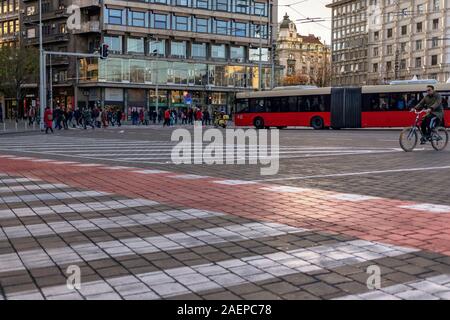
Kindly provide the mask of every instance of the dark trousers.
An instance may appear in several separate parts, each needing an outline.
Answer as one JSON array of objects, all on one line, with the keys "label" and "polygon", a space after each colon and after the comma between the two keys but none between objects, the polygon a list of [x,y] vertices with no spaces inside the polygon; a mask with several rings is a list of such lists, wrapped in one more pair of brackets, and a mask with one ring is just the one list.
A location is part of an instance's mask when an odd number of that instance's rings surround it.
[{"label": "dark trousers", "polygon": [[438,127],[440,123],[439,118],[432,114],[430,114],[423,118],[421,127],[422,131],[422,133],[426,136],[430,136],[431,132],[431,129]]},{"label": "dark trousers", "polygon": [[47,134],[48,134],[48,130],[50,130],[53,134],[53,130],[52,127],[48,126],[47,125],[45,132]]}]

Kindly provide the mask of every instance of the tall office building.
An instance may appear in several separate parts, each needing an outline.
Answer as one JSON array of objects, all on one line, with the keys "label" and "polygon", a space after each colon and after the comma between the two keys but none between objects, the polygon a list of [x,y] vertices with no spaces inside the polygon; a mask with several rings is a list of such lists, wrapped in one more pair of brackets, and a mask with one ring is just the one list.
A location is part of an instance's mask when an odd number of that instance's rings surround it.
[{"label": "tall office building", "polygon": [[[99,106],[119,108],[128,113],[134,108],[173,108],[191,106],[208,106],[212,109],[228,109],[236,91],[268,89],[275,85],[276,74],[272,71],[274,38],[277,27],[277,0],[139,0],[131,1],[109,0],[42,0],[43,39],[45,49],[51,51],[95,53],[103,42],[109,45],[109,55],[108,59],[86,58],[80,59],[57,56],[47,56],[47,86],[48,98],[53,100],[53,105],[71,109],[77,106]],[[18,26],[20,41],[27,46],[39,46],[39,2],[35,0],[21,0],[15,13],[19,18]],[[39,95],[37,84],[28,84],[25,105],[35,105]],[[10,3],[15,0],[7,0],[3,3]],[[26,111],[20,110],[19,116]]]},{"label": "tall office building", "polygon": [[369,43],[368,38],[369,28],[367,18],[367,10],[370,2],[375,0],[335,0],[326,7],[331,8],[332,18],[332,85],[338,86],[362,85],[367,84],[368,60],[368,53]]}]

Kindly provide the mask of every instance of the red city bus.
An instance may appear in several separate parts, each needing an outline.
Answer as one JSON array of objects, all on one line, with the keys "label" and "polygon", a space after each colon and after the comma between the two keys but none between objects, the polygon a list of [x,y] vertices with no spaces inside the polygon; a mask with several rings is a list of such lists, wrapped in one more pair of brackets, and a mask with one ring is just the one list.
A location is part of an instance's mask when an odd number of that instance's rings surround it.
[{"label": "red city bus", "polygon": [[[426,90],[427,82],[421,83],[400,82],[400,84],[390,85],[356,87],[346,88],[286,88],[270,91],[238,93],[236,97],[236,107],[235,122],[236,126],[254,126],[258,128],[266,128],[273,127],[282,128],[296,126],[311,127],[315,129],[333,128],[337,129],[344,128],[367,128],[400,127],[410,126],[414,119],[414,114],[407,112],[423,98]],[[450,128],[450,111],[448,101],[450,97],[450,84],[433,84],[438,92],[442,95],[445,112],[445,125]]]}]

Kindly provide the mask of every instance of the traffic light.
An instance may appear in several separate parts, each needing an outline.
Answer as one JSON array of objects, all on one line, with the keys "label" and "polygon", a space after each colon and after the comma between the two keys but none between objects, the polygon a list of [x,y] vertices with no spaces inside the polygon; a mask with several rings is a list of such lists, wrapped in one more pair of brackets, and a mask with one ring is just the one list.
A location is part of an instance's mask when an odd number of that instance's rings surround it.
[{"label": "traffic light", "polygon": [[102,59],[106,59],[108,57],[109,51],[109,45],[103,43],[102,45],[101,43],[100,50],[100,58]]}]

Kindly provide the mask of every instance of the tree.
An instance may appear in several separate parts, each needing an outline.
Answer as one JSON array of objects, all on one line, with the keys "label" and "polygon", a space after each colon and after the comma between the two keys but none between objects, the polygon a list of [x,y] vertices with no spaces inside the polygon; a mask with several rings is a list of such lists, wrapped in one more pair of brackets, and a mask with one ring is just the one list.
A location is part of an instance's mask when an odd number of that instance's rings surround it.
[{"label": "tree", "polygon": [[0,92],[6,97],[16,98],[16,115],[18,112],[19,107],[25,96],[24,84],[29,83],[37,83],[37,81],[39,70],[39,52],[36,48],[19,46],[20,47],[9,47],[3,46],[0,50]]},{"label": "tree", "polygon": [[295,74],[286,76],[283,80],[283,85],[286,86],[303,85],[308,84],[309,80],[309,77],[306,75],[301,73],[297,73]]}]

